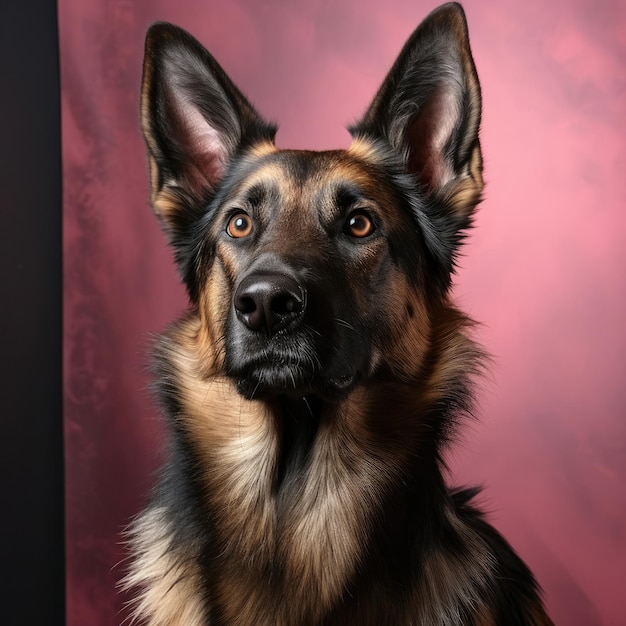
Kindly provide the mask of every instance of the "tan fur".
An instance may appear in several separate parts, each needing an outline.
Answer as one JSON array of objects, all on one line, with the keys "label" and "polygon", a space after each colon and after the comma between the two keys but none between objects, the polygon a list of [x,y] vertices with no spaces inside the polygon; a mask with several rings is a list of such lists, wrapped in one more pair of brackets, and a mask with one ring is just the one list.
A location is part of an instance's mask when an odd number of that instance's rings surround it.
[{"label": "tan fur", "polygon": [[[477,589],[484,592],[492,578],[494,564],[491,560],[488,546],[479,536],[460,523],[455,514],[449,510],[447,519],[461,539],[465,549],[461,557],[453,557],[443,551],[435,552],[426,562],[423,575],[420,579],[421,589],[417,591],[418,602],[416,607],[419,615],[418,624],[426,626],[457,626],[464,623],[461,611],[463,607],[471,606],[482,619],[489,619],[491,609],[477,593]],[[423,597],[429,598],[430,602],[424,604]]]},{"label": "tan fur", "polygon": [[[369,519],[377,504],[375,494],[385,493],[385,486],[397,473],[398,459],[394,458],[390,467],[383,461],[373,433],[368,433],[358,408],[366,402],[353,397],[339,408],[332,422],[323,426],[313,451],[309,471],[294,501],[286,507],[279,520],[272,492],[277,444],[268,409],[264,403],[244,400],[238,395],[229,380],[218,376],[202,377],[202,363],[198,358],[198,322],[194,319],[183,324],[168,343],[184,394],[185,424],[205,467],[206,491],[210,506],[218,512],[218,525],[225,550],[252,564],[277,559],[286,565],[285,587],[304,613],[313,616],[338,598],[357,563],[359,552],[367,537]],[[237,573],[233,581],[226,574],[220,583],[228,604],[233,604],[233,616],[246,611],[256,615],[255,624],[266,610],[261,580],[255,582],[261,589],[243,589]],[[279,615],[266,615],[267,623],[280,624]],[[363,441],[369,442],[372,451],[363,448]]]},{"label": "tan fur", "polygon": [[[406,442],[419,441],[421,429],[431,428],[428,423],[412,418],[419,413],[425,415],[447,395],[449,382],[464,377],[478,350],[466,332],[471,323],[451,305],[443,302],[433,311],[398,268],[390,268],[387,280],[387,341],[373,350],[369,375],[374,382],[356,389],[322,418],[304,475],[288,501],[278,501],[275,486],[280,442],[275,424],[280,415],[272,402],[246,401],[223,374],[224,325],[230,302],[230,287],[239,270],[237,257],[219,245],[196,309],[162,337],[161,346],[177,383],[182,409],[178,419],[202,467],[202,481],[207,510],[214,512],[217,545],[226,564],[216,576],[214,598],[229,625],[284,626],[315,624],[331,607],[339,605],[361,562],[363,546],[367,546],[384,497],[405,472],[415,451]],[[493,626],[492,609],[485,601],[493,571],[488,545],[449,511],[448,521],[464,547],[461,558],[436,549],[423,564],[423,574],[409,601],[419,626],[458,626],[463,611],[472,606],[479,626]],[[135,550],[138,556],[128,583],[144,589],[135,609],[148,626],[207,624],[206,610],[196,595],[201,582],[193,556],[182,559],[168,549],[167,527],[157,532],[158,513],[149,513],[136,527]],[[306,207],[307,198],[315,196],[313,182],[299,188],[291,182],[281,166],[263,164],[252,174],[251,181],[278,186],[285,202]],[[330,168],[322,188],[349,175],[360,176],[364,170],[353,154],[330,156],[341,166]],[[391,206],[385,192],[371,184],[370,197],[377,206]],[[362,142],[355,148],[360,158],[373,156]],[[282,564],[276,580],[266,578],[276,562]],[[300,236],[313,238],[311,226]],[[379,438],[381,426],[385,432],[384,441]],[[268,604],[268,597],[281,598]]]},{"label": "tan fur", "polygon": [[[311,454],[311,463],[294,500],[279,509],[273,490],[278,445],[269,406],[262,402],[244,400],[217,368],[207,372],[202,324],[195,315],[178,324],[163,340],[182,392],[185,428],[204,468],[207,506],[217,512],[217,525],[223,551],[235,562],[247,562],[250,575],[242,577],[240,568],[226,569],[219,580],[220,598],[233,624],[294,625],[293,610],[305,624],[338,600],[358,565],[361,549],[367,542],[371,520],[375,518],[380,498],[404,471],[410,452],[404,444],[421,424],[401,418],[407,408],[425,410],[444,391],[438,387],[451,373],[444,368],[466,361],[462,353],[470,348],[459,331],[464,321],[453,314],[445,331],[449,336],[428,384],[409,397],[398,396],[398,404],[385,419],[398,421],[385,443],[377,440],[376,417],[370,412],[379,410],[376,395],[389,396],[389,386],[356,389],[322,425]],[[147,590],[137,605],[138,614],[150,616],[150,607],[167,607],[168,614],[174,615],[180,599],[191,597],[198,582],[194,562],[176,563],[176,557],[161,558],[167,551],[167,539],[156,532],[158,512],[139,522],[134,533],[143,539],[135,549],[141,554],[128,581]],[[472,558],[462,563],[440,555],[427,562],[423,588],[417,590],[416,606],[423,616],[420,624],[436,624],[442,602],[451,609],[449,620],[442,623],[454,625],[454,604],[449,600],[461,587],[470,590],[489,576],[489,564],[480,561],[485,546],[474,546],[478,539],[469,535],[467,545]],[[267,605],[262,568],[273,560],[284,564],[285,613]],[[416,408],[415,401],[421,397],[423,405]],[[169,590],[175,576],[181,580]],[[194,624],[183,620],[171,624]],[[150,626],[169,622],[147,622]]]},{"label": "tan fur", "polygon": [[473,148],[468,165],[468,173],[463,177],[452,181],[443,187],[438,193],[439,198],[451,207],[451,209],[460,214],[466,213],[480,202],[481,196],[484,186],[482,174],[482,157],[479,145]]},{"label": "tan fur", "polygon": [[204,607],[196,591],[201,584],[200,568],[191,559],[187,559],[176,553],[176,548],[172,542],[171,531],[161,509],[149,509],[141,515],[133,525],[130,540],[135,556],[130,573],[123,582],[123,587],[127,589],[140,588],[142,592],[131,605],[134,616],[131,623],[138,619],[147,626],[206,626],[206,617]]},{"label": "tan fur", "polygon": [[[250,575],[243,575],[239,567],[225,568],[218,582],[218,600],[231,624],[278,626],[313,622],[341,598],[359,563],[361,548],[366,544],[380,499],[404,471],[411,452],[405,445],[423,425],[404,417],[432,407],[446,392],[446,382],[461,374],[474,347],[464,334],[465,318],[450,308],[438,312],[434,329],[424,301],[398,269],[392,268],[388,278],[389,339],[386,345],[374,350],[370,375],[388,368],[391,382],[358,388],[321,423],[306,474],[293,500],[278,507],[273,490],[279,445],[270,404],[242,399],[231,381],[222,375],[224,321],[230,302],[229,285],[238,270],[236,258],[219,246],[196,313],[174,327],[162,340],[182,396],[183,412],[180,425],[185,429],[203,467],[207,507],[215,511],[221,549],[235,562],[247,562]],[[460,588],[469,590],[488,576],[489,565],[472,558],[472,567],[440,555],[424,566],[429,574],[416,592],[416,613],[422,615],[420,624],[439,624],[442,601],[451,611],[444,624],[455,624],[455,608],[450,599]],[[148,590],[137,605],[138,615],[150,615],[148,606],[167,606],[173,616],[179,598],[190,596],[198,582],[193,565],[162,563],[160,568],[191,569],[171,592],[164,584],[151,585],[155,578],[149,566],[143,576],[141,566],[163,549],[163,540],[146,533],[139,551],[141,555],[130,580]],[[313,183],[297,189],[277,164],[269,164],[258,168],[245,185],[272,182],[293,205],[303,205],[314,193]],[[268,606],[263,569],[273,562],[283,563],[284,609]],[[363,166],[351,155],[334,157],[340,166],[329,168],[325,187],[350,175],[366,178]],[[389,396],[396,397],[398,403],[384,419],[397,421],[385,444],[376,438],[377,415]],[[407,395],[402,382],[418,378],[433,341],[437,342],[438,357],[423,383]],[[370,182],[370,196],[380,205],[390,206],[390,199]]]},{"label": "tan fur", "polygon": [[[450,274],[459,242],[484,189],[479,142],[480,92],[462,9],[450,4],[430,15],[430,26],[418,28],[359,124],[348,151],[278,151],[273,142],[275,128],[262,120],[201,45],[172,25],[156,25],[148,33],[140,115],[149,155],[153,207],[173,245],[191,298],[191,309],[160,337],[154,349],[160,396],[172,433],[173,451],[157,495],[129,532],[133,561],[125,586],[138,590],[133,617],[147,626],[500,626],[500,617],[519,613],[532,626],[550,626],[531,576],[506,543],[471,504],[472,490],[454,493],[445,486],[441,449],[461,412],[471,410],[471,377],[480,368],[482,354],[471,338],[471,322],[449,301]],[[415,97],[409,64],[424,64],[423,96]],[[360,238],[350,220],[363,213],[377,229]],[[227,225],[246,212],[246,228],[234,233]]]}]

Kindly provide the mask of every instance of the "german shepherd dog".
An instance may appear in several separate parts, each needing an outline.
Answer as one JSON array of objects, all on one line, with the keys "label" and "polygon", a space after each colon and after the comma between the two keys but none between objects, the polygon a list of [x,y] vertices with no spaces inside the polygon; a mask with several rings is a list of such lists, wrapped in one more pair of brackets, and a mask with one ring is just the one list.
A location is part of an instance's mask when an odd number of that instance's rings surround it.
[{"label": "german shepherd dog", "polygon": [[363,117],[350,128],[353,140],[348,149],[319,152],[276,149],[275,126],[263,120],[208,52],[186,32],[167,23],[154,24],[147,33],[141,111],[150,164],[153,207],[169,239],[190,298],[190,310],[157,340],[154,355],[158,394],[172,434],[169,458],[154,496],[131,530],[133,565],[126,584],[136,588],[135,616],[150,626],[381,626],[550,625],[530,570],[470,502],[477,490],[451,490],[444,484],[442,450],[460,417],[471,410],[471,379],[480,370],[481,352],[470,337],[472,323],[451,303],[450,290],[457,252],[483,188],[479,132],[481,96],[462,7],[449,3],[430,14],[409,39]]}]

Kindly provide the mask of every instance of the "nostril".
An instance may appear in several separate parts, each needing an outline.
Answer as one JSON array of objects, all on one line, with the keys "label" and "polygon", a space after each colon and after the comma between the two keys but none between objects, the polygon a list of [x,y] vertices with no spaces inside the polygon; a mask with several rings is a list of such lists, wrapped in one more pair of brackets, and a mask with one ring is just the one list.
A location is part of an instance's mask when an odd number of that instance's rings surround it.
[{"label": "nostril", "polygon": [[243,314],[253,313],[257,308],[256,303],[252,297],[244,296],[240,296],[235,299],[235,306],[238,311]]},{"label": "nostril", "polygon": [[289,293],[280,293],[275,295],[271,304],[271,308],[273,312],[279,315],[284,315],[294,313],[300,313],[302,309],[302,301],[295,294]]}]

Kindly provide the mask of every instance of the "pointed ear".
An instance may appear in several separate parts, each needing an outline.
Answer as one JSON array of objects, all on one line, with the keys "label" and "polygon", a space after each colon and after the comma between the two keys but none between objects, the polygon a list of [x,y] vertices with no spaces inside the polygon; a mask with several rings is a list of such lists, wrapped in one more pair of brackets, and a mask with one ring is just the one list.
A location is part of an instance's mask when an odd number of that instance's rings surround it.
[{"label": "pointed ear", "polygon": [[148,30],[146,39],[141,100],[142,127],[149,154],[151,175],[152,201],[154,209],[175,245],[197,213],[210,199],[222,180],[228,164],[237,151],[257,142],[273,142],[276,127],[264,122],[214,59],[199,42],[182,29],[167,23],[156,23]]},{"label": "pointed ear", "polygon": [[445,203],[446,210],[452,213],[459,228],[467,226],[472,210],[479,201],[483,186],[481,153],[478,136],[481,112],[481,99],[479,82],[470,49],[467,26],[463,10],[459,4],[451,3],[438,8],[423,21],[409,39],[361,121],[351,127],[350,131],[355,139],[383,139],[403,157],[406,169],[418,178],[424,190]]}]

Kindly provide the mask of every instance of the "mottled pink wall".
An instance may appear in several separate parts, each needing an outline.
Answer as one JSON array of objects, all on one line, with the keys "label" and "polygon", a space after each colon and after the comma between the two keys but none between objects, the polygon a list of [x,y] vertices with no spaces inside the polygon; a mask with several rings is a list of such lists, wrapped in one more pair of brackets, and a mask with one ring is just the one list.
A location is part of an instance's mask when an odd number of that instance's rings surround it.
[{"label": "mottled pink wall", "polygon": [[[450,455],[456,481],[485,483],[484,500],[494,522],[537,573],[556,623],[571,626],[616,626],[625,622],[622,593],[626,554],[626,331],[626,199],[624,179],[626,123],[626,6],[622,1],[473,1],[465,3],[484,96],[483,146],[486,157],[487,192],[457,280],[456,297],[483,324],[480,336],[495,361],[481,388],[481,422],[468,426],[464,443]],[[411,30],[435,6],[434,2],[354,0],[350,2],[202,1],[59,0],[62,64],[65,219],[65,397],[67,464],[68,625],[111,625],[121,621],[122,598],[113,591],[123,556],[119,532],[141,504],[161,455],[162,431],[150,401],[143,367],[150,334],[158,331],[186,305],[167,248],[149,208],[145,156],[138,129],[138,94],[144,30],[151,21],[163,18],[185,27],[205,43],[264,115],[280,121],[279,145],[290,147],[328,148],[348,145],[344,126],[361,113]]]}]

